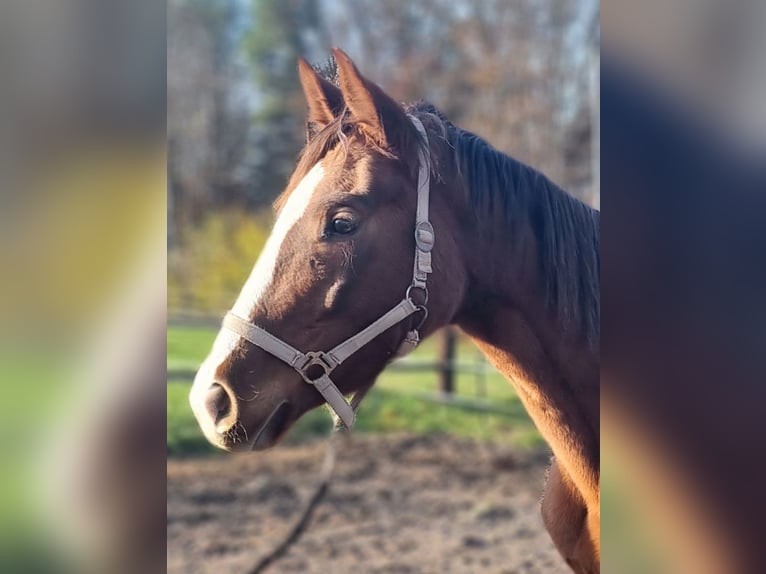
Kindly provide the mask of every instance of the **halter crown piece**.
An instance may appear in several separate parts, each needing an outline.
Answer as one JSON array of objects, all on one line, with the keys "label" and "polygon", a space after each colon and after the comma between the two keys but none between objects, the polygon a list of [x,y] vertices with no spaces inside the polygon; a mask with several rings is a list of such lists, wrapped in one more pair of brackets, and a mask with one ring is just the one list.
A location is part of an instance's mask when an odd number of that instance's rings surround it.
[{"label": "halter crown piece", "polygon": [[[397,352],[397,356],[403,356],[415,348],[419,342],[419,331],[427,316],[426,306],[428,301],[427,278],[432,271],[431,254],[435,240],[434,230],[429,220],[430,161],[427,149],[420,148],[419,153],[419,163],[415,233],[415,250],[413,279],[402,300],[373,323],[327,352],[317,351],[301,352],[259,326],[231,312],[227,313],[223,321],[223,327],[233,332],[284,362],[298,372],[306,383],[313,385],[346,428],[351,429],[355,423],[356,413],[364,393],[356,394],[350,404],[329,377],[331,372],[345,360],[386,330],[419,311],[423,313],[423,318],[415,329],[408,331]],[[409,114],[411,120],[424,140],[428,142],[427,134],[420,120]],[[416,304],[411,297],[413,289],[423,292],[423,304]]]}]

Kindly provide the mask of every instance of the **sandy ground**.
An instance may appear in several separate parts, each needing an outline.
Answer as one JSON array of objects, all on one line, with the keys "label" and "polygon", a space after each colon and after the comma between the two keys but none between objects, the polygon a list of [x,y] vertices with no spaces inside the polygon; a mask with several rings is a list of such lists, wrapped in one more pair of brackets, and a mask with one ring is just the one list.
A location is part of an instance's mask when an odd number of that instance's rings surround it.
[{"label": "sandy ground", "polygon": [[[570,574],[546,534],[540,518],[539,503],[548,456],[544,453],[519,453],[504,447],[447,437],[394,435],[373,437],[355,436],[340,452],[331,488],[301,540],[268,572],[351,573],[519,573]],[[267,453],[168,461],[168,573],[243,573],[284,537],[314,490],[324,454],[324,443],[293,447],[281,446]]]}]

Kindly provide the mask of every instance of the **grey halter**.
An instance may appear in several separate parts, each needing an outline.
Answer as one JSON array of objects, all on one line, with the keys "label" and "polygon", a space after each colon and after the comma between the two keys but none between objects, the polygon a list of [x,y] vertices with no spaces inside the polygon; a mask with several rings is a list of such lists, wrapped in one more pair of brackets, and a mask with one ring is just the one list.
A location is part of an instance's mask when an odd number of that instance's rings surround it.
[{"label": "grey halter", "polygon": [[[427,315],[426,305],[428,301],[427,278],[432,271],[431,254],[435,240],[434,230],[429,220],[430,160],[427,149],[420,149],[415,232],[415,249],[413,279],[402,300],[378,319],[364,329],[327,352],[317,351],[301,352],[262,328],[230,312],[224,318],[223,327],[233,332],[284,362],[298,372],[305,382],[315,387],[346,428],[351,429],[355,422],[357,409],[363,393],[356,395],[350,405],[330,378],[331,371],[380,334],[418,311],[422,311],[424,316],[419,326],[407,333],[397,352],[397,356],[402,356],[416,347],[419,342],[419,330]],[[421,122],[413,116],[409,116],[418,131],[427,143],[427,135]],[[413,289],[422,290],[424,298],[422,305],[415,303],[411,297]],[[314,374],[321,369],[319,376],[309,376],[309,369],[316,366]]]}]

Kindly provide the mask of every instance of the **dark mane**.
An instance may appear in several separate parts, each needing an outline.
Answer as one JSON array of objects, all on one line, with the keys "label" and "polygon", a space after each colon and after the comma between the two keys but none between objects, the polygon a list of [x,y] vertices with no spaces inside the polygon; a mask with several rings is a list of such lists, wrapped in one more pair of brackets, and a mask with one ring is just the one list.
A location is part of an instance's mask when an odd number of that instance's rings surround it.
[{"label": "dark mane", "polygon": [[531,225],[538,242],[539,261],[547,305],[559,315],[568,331],[584,334],[590,343],[598,344],[600,328],[600,303],[599,212],[566,193],[538,171],[495,149],[479,136],[456,127],[435,106],[422,102],[409,107],[408,112],[417,115],[428,129],[431,141],[431,151],[438,178],[457,177],[462,181],[471,204],[478,215],[489,218],[501,217],[508,229],[520,229],[525,224]]}]

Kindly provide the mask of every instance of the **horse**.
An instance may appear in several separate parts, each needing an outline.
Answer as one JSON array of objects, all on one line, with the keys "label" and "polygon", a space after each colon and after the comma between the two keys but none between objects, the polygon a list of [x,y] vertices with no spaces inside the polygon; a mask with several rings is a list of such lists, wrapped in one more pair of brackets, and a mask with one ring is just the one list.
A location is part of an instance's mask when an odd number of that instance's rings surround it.
[{"label": "horse", "polygon": [[[478,136],[454,126],[434,105],[424,102],[403,106],[361,73],[344,51],[333,49],[338,77],[330,81],[300,58],[297,72],[308,104],[307,141],[285,190],[275,203],[276,219],[271,235],[197,375],[190,394],[190,404],[206,438],[216,446],[231,451],[261,450],[273,446],[291,425],[306,412],[327,402],[346,426],[353,426],[355,408],[390,360],[447,324],[459,326],[515,387],[527,411],[553,452],[541,507],[543,521],[557,549],[576,574],[593,574],[600,569],[599,292],[599,213],[563,191],[540,172],[500,152]],[[354,394],[351,406],[343,396]]]}]

